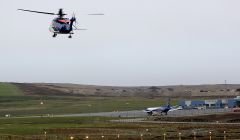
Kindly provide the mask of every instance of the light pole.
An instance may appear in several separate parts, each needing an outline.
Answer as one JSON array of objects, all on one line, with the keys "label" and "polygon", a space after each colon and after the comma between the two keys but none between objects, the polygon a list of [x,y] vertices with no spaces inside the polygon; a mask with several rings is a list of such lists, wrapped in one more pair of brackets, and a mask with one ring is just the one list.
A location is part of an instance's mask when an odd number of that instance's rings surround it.
[{"label": "light pole", "polygon": [[196,140],[196,132],[195,131],[193,132],[194,136],[194,140]]},{"label": "light pole", "polygon": [[224,131],[224,140],[226,140],[226,131]]},{"label": "light pole", "polygon": [[166,140],[166,133],[164,133],[163,136],[164,136],[164,140]]},{"label": "light pole", "polygon": [[210,130],[209,135],[209,140],[213,139],[212,138],[212,135],[211,137],[212,132]]},{"label": "light pole", "polygon": [[120,134],[117,134],[117,139],[121,138],[120,137]]},{"label": "light pole", "polygon": [[179,132],[179,140],[181,140],[181,132]]},{"label": "light pole", "polygon": [[143,134],[140,134],[141,140],[143,140]]}]

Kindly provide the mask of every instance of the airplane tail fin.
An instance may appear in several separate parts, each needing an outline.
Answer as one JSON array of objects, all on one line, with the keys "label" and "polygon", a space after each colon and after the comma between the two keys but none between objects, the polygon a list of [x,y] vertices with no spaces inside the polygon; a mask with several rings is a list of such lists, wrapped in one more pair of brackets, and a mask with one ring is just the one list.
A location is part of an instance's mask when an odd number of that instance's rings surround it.
[{"label": "airplane tail fin", "polygon": [[170,104],[170,98],[168,98],[167,106],[169,109],[171,105]]}]

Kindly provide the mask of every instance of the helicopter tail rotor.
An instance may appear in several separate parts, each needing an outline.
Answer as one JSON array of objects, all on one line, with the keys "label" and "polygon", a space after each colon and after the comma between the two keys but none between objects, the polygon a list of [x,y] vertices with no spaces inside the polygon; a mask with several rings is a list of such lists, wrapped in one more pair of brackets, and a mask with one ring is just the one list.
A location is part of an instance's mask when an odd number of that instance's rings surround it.
[{"label": "helicopter tail rotor", "polygon": [[72,17],[70,20],[70,25],[71,29],[69,30],[76,30],[72,28],[74,27],[75,28],[76,28],[76,24],[77,20],[76,22],[75,12],[74,14],[73,12]]},{"label": "helicopter tail rotor", "polygon": [[73,12],[72,17],[70,20],[72,23],[76,24],[77,23],[75,15],[75,12],[74,14]]},{"label": "helicopter tail rotor", "polygon": [[[72,22],[72,27],[74,27],[73,31],[74,30],[88,30],[86,29],[80,29],[77,27],[78,23],[78,21],[76,19],[75,13],[73,13],[72,16],[71,20]],[[91,14],[86,14],[89,15],[95,15],[93,16],[97,15],[95,16],[103,15],[105,14],[99,13],[93,13]]]},{"label": "helicopter tail rotor", "polygon": [[74,29],[75,31],[77,29],[77,25],[78,23],[74,12],[72,15],[71,22],[72,22],[72,26],[76,29]]}]

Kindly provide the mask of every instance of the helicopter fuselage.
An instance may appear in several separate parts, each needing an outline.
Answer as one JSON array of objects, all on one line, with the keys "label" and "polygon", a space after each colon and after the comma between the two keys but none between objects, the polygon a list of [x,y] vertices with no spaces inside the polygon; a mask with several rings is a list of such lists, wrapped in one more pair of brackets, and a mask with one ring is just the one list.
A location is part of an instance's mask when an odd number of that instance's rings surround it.
[{"label": "helicopter fuselage", "polygon": [[[74,13],[71,19],[67,18],[64,18],[65,15],[68,15],[63,12],[63,9],[59,9],[58,13],[45,12],[32,10],[20,9],[17,10],[23,11],[35,13],[42,14],[53,15],[57,15],[58,17],[53,19],[51,24],[49,28],[50,32],[54,33],[53,34],[53,37],[56,37],[58,33],[59,34],[69,34],[69,38],[72,38],[73,30],[83,30],[85,29],[79,29],[74,25],[72,24],[76,23],[76,20],[75,15]],[[104,15],[102,14],[88,14],[91,15]],[[74,26],[74,29],[73,28]]]},{"label": "helicopter fuselage", "polygon": [[73,24],[71,20],[68,18],[57,18],[53,19],[53,20],[50,26],[49,30],[55,34],[73,34],[72,25],[73,27],[72,23]]}]

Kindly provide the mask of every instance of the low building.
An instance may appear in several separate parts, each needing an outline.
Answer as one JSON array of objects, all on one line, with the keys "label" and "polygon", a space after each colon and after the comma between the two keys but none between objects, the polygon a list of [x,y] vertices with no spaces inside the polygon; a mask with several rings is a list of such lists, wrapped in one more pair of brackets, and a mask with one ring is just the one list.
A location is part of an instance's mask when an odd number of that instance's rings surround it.
[{"label": "low building", "polygon": [[230,99],[222,99],[206,100],[184,100],[180,101],[179,105],[183,107],[185,109],[191,109],[193,108],[198,109],[215,108],[230,108],[239,107],[240,105],[240,96],[236,97],[238,98]]},{"label": "low building", "polygon": [[240,107],[240,96],[238,96],[235,98],[234,99],[236,102],[236,106],[239,107]]}]

